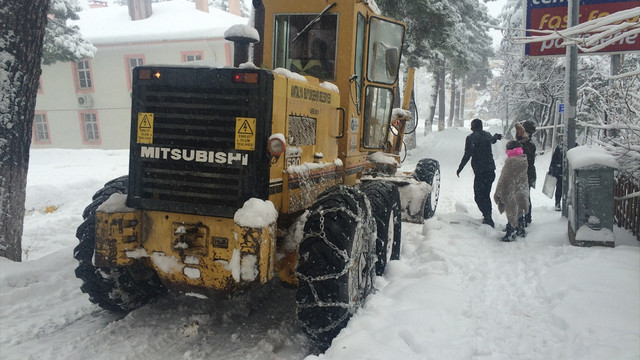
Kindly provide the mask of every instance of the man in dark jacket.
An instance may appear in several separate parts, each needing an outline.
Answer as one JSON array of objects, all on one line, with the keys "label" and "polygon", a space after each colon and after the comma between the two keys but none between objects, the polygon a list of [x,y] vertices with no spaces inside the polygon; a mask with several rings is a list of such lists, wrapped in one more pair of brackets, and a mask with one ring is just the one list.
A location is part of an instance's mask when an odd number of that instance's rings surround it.
[{"label": "man in dark jacket", "polygon": [[555,211],[561,211],[562,187],[563,166],[562,164],[563,160],[562,145],[563,144],[559,143],[554,150],[550,164],[549,169],[549,174],[556,178],[555,201]]},{"label": "man in dark jacket", "polygon": [[483,224],[487,224],[493,227],[494,223],[492,219],[492,205],[490,195],[492,184],[495,179],[495,169],[496,169],[491,147],[496,141],[502,139],[502,135],[497,133],[493,135],[483,130],[482,120],[478,119],[474,119],[471,123],[471,127],[472,133],[466,138],[464,154],[456,173],[458,177],[460,172],[471,158],[471,165],[475,175],[474,182],[474,199],[483,216]]}]

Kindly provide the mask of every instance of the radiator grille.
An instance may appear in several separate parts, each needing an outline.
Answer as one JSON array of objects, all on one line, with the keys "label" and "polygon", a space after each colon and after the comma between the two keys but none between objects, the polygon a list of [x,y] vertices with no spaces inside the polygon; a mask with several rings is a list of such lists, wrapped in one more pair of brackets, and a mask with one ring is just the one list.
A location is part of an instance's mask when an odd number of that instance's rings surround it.
[{"label": "radiator grille", "polygon": [[[167,68],[154,67],[152,73],[158,71],[163,75],[158,79],[147,79],[134,82],[133,94],[130,175],[134,177],[130,184],[129,204],[137,208],[230,217],[251,197],[266,199],[268,195],[268,160],[264,151],[271,126],[271,104],[272,78],[267,71],[259,71],[260,82],[256,84],[235,84],[230,81],[232,69],[194,68],[183,67]],[[236,117],[247,118],[256,118],[256,151],[235,151]],[[139,113],[153,113],[153,144],[136,144],[136,120]]]}]

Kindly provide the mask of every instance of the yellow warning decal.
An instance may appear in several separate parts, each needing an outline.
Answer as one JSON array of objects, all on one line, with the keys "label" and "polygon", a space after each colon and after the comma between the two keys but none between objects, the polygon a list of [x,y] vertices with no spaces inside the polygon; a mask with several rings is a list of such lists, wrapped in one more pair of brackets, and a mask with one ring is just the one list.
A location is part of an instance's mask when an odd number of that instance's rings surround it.
[{"label": "yellow warning decal", "polygon": [[137,130],[137,143],[152,144],[153,142],[153,131],[154,113],[138,113]]},{"label": "yellow warning decal", "polygon": [[256,118],[245,118],[237,117],[236,120],[235,148],[237,150],[255,150],[255,140],[256,122]]}]

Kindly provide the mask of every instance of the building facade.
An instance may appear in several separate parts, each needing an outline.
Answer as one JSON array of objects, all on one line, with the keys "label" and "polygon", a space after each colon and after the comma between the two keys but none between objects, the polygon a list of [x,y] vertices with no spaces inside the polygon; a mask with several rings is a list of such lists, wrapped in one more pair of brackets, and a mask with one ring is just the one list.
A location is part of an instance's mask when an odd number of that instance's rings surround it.
[{"label": "building facade", "polygon": [[52,65],[43,66],[36,106],[33,129],[32,148],[70,148],[127,149],[129,146],[132,68],[145,64],[178,64],[193,61],[198,61],[210,66],[231,66],[233,58],[233,45],[223,38],[224,30],[235,24],[246,24],[248,19],[217,10],[204,11],[196,8],[193,3],[184,1],[171,1],[162,3],[154,3],[152,15],[145,19],[132,21],[126,6],[94,8],[82,11],[77,22],[81,32],[98,50],[93,58],[70,63],[59,62]]}]

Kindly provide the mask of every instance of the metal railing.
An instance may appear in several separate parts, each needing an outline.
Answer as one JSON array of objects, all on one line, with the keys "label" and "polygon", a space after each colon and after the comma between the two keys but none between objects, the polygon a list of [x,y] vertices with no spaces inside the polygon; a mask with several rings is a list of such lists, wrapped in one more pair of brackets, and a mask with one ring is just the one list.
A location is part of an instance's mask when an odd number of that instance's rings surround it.
[{"label": "metal railing", "polygon": [[640,241],[640,185],[637,180],[629,177],[619,176],[615,178],[614,193],[614,220],[616,225],[629,230],[635,235],[638,241]]}]

